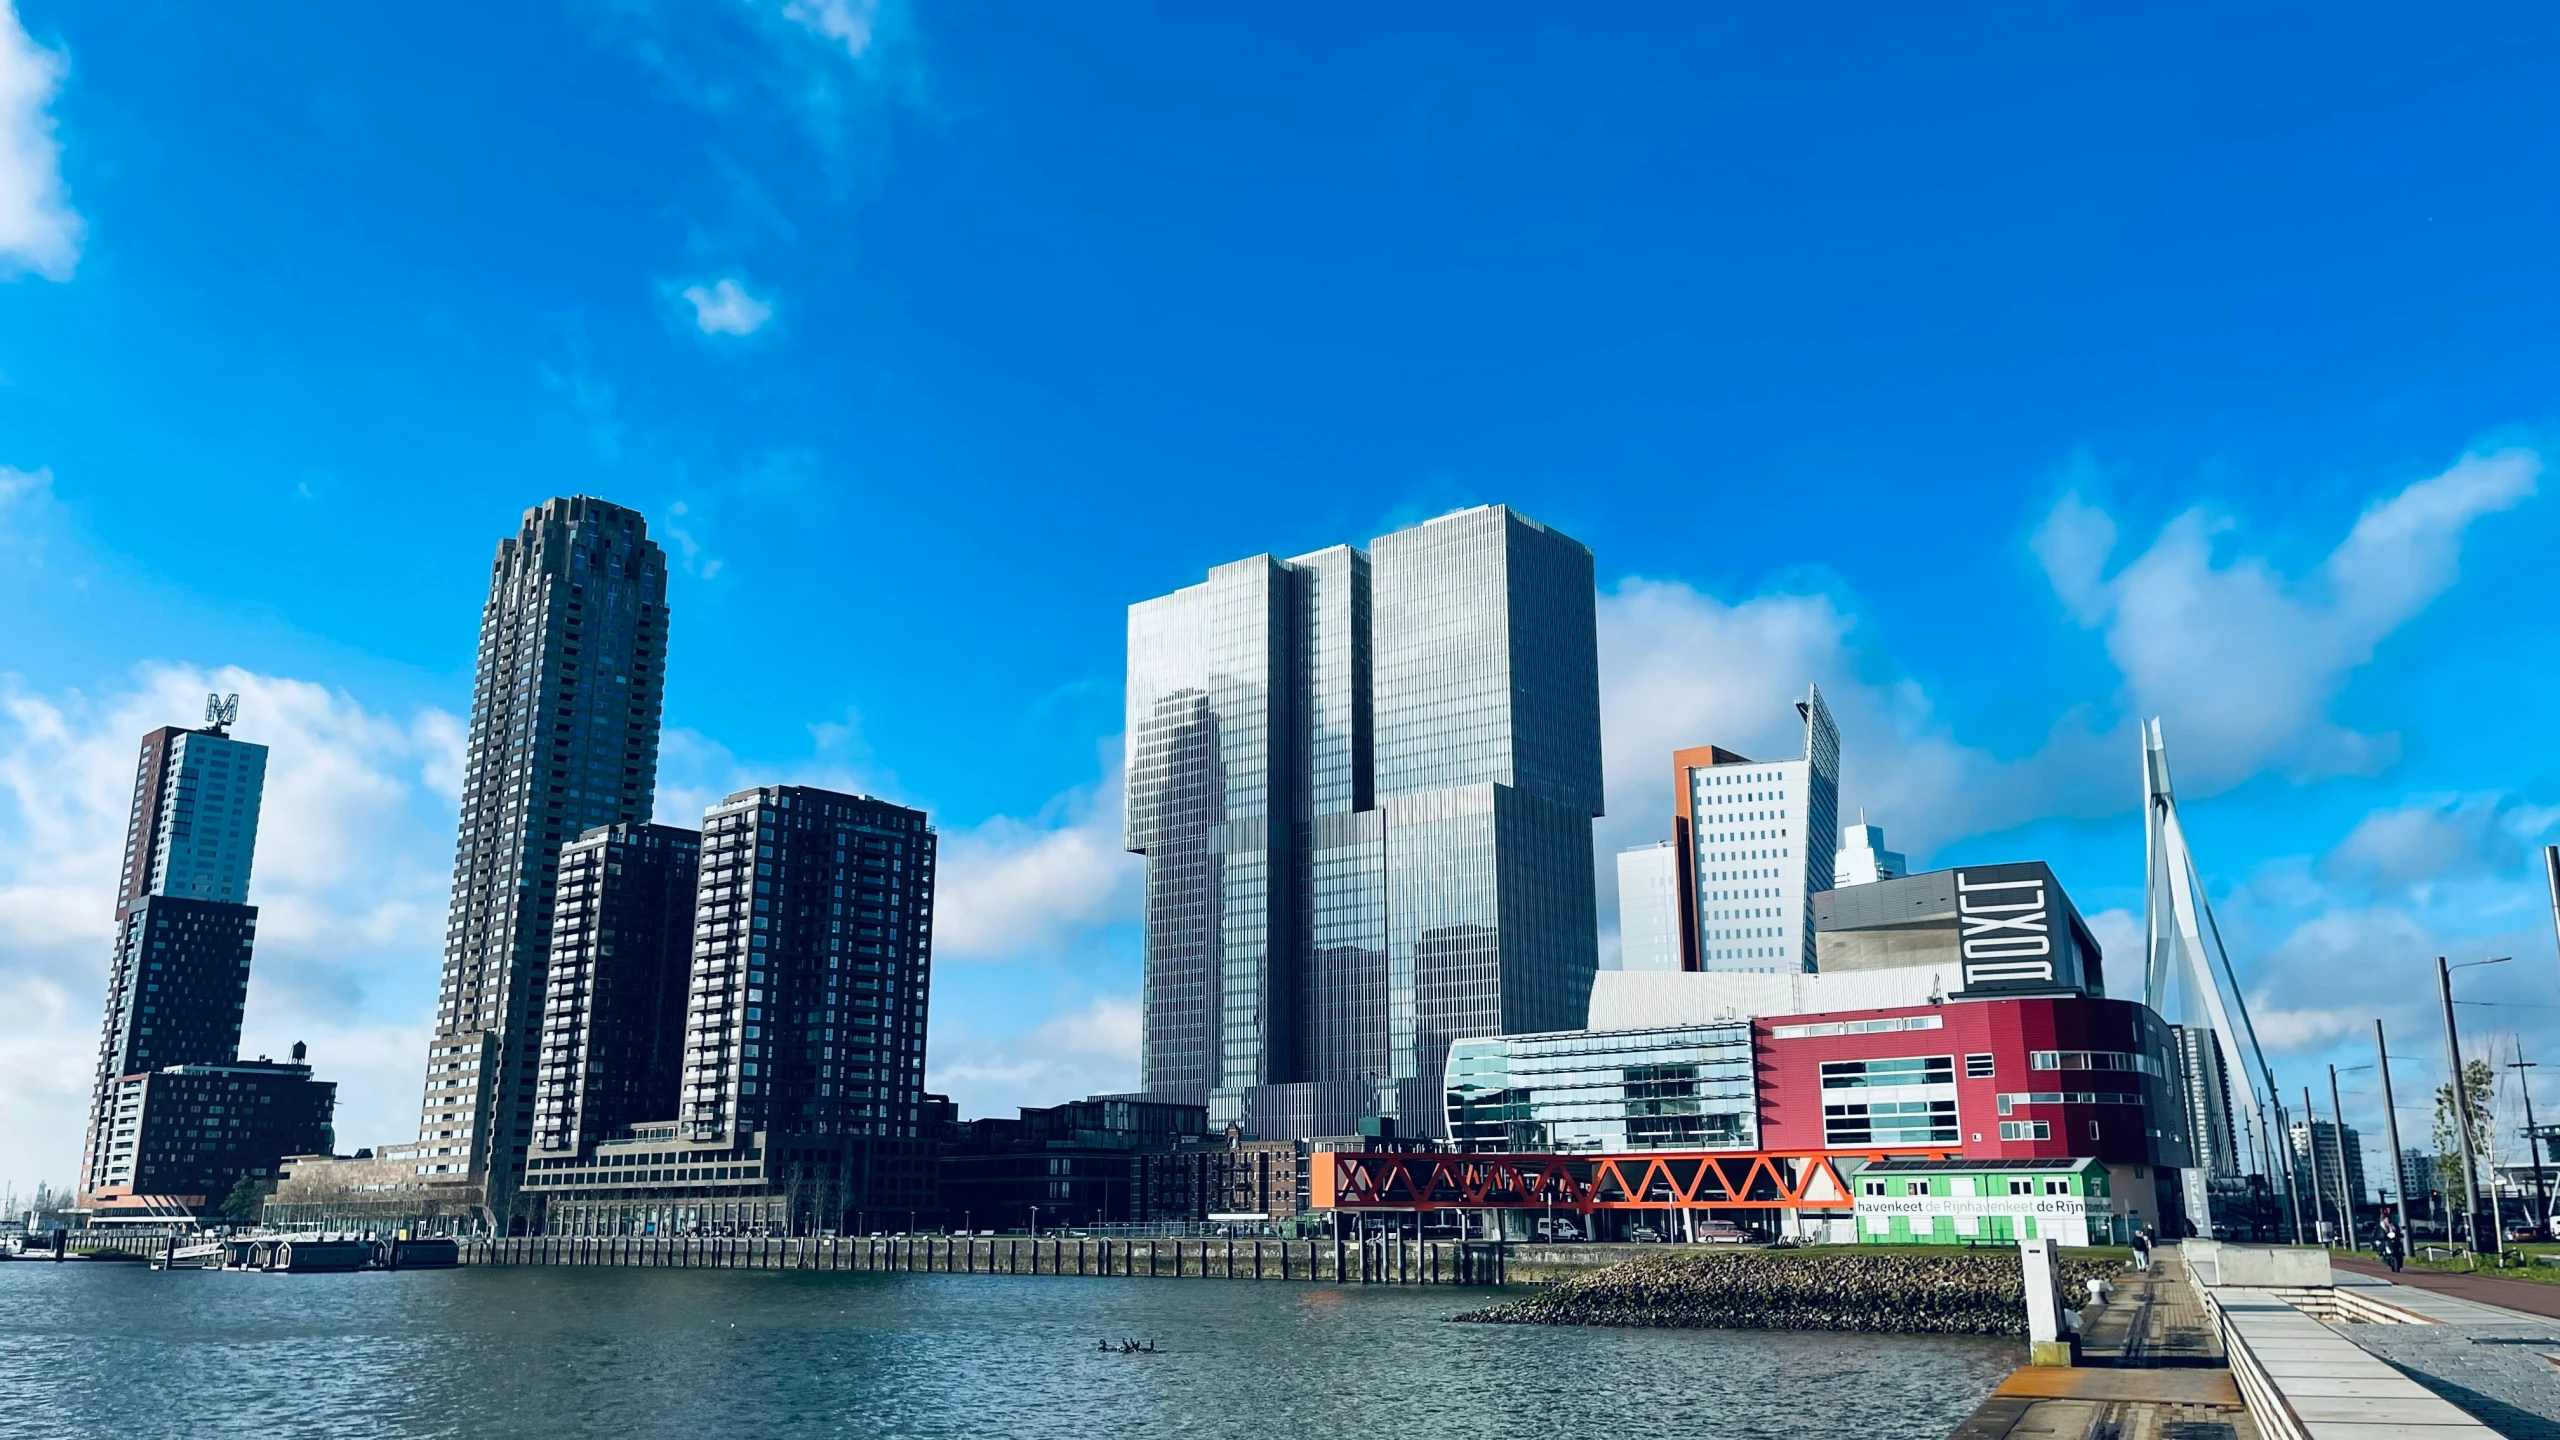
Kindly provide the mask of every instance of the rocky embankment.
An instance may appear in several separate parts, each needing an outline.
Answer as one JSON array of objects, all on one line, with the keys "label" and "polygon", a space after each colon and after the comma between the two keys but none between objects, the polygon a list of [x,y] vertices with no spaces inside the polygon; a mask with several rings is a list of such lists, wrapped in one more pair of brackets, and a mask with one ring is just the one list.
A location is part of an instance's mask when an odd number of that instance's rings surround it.
[{"label": "rocky embankment", "polygon": [[[1558,1283],[1533,1296],[1455,1317],[1480,1323],[1696,1328],[1735,1328],[2001,1335],[2024,1334],[2024,1299],[2019,1256],[2013,1251],[1987,1250],[1966,1254],[1898,1253],[1881,1247],[1670,1254],[1631,1260]],[[2082,1294],[2085,1280],[2114,1274],[2118,1262],[2101,1257],[2073,1256],[2061,1260],[2059,1278],[2065,1296]]]}]

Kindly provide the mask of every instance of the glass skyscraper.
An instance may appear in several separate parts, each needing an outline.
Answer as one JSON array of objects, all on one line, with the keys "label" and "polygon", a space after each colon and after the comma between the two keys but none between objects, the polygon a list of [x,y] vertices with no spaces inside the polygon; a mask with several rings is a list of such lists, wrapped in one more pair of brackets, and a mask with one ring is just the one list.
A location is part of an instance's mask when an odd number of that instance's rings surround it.
[{"label": "glass skyscraper", "polygon": [[1344,545],[1283,561],[1265,555],[1212,569],[1207,581],[1130,609],[1127,847],[1148,857],[1142,1083],[1150,1097],[1209,1105],[1212,1123],[1240,1120],[1264,1139],[1347,1133],[1365,1116],[1398,1115],[1410,1133],[1439,1131],[1441,1066],[1452,1038],[1579,1026],[1596,960],[1590,820],[1602,810],[1592,556],[1578,543],[1504,507],[1476,507],[1379,539],[1370,554]]}]

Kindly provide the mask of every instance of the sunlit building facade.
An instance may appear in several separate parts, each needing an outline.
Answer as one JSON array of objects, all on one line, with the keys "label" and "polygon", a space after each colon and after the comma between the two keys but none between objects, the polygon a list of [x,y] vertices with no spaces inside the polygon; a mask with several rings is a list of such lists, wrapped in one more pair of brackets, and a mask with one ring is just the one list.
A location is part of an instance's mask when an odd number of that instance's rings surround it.
[{"label": "sunlit building facade", "polygon": [[1504,507],[1476,507],[1379,539],[1367,553],[1345,545],[1283,561],[1266,555],[1213,569],[1205,582],[1130,608],[1126,845],[1147,858],[1142,1086],[1150,1098],[1206,1105],[1212,1125],[1237,1121],[1265,1140],[1347,1132],[1364,1116],[1399,1115],[1436,1130],[1440,1063],[1454,1037],[1579,1024],[1596,960],[1589,822],[1601,810],[1595,622],[1590,552],[1576,542]]},{"label": "sunlit building facade", "polygon": [[1677,852],[1672,842],[1664,841],[1622,851],[1617,858],[1620,952],[1618,970],[1656,973],[1683,969]]},{"label": "sunlit building facade", "polygon": [[1840,737],[1817,686],[1795,705],[1805,727],[1804,752],[1800,759],[1762,763],[1712,744],[1673,752],[1676,845],[1683,877],[1686,968],[1711,971],[1775,972],[1815,970],[1813,897],[1834,887],[1838,829]]}]

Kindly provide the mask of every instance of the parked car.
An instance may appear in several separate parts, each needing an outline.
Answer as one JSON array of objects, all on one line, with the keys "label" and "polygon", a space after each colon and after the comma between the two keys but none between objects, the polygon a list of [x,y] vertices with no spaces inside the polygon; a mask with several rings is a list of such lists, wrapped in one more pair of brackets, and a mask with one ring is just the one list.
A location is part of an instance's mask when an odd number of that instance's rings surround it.
[{"label": "parked car", "polygon": [[1698,1239],[1705,1243],[1746,1243],[1750,1237],[1739,1225],[1729,1221],[1709,1220],[1698,1225]]},{"label": "parked car", "polygon": [[1535,1223],[1534,1232],[1538,1239],[1554,1241],[1576,1241],[1583,1238],[1580,1232],[1570,1219],[1548,1219],[1542,1218]]},{"label": "parked car", "polygon": [[1626,1232],[1626,1239],[1632,1243],[1661,1243],[1664,1238],[1663,1234],[1652,1226],[1643,1224],[1629,1226]]}]

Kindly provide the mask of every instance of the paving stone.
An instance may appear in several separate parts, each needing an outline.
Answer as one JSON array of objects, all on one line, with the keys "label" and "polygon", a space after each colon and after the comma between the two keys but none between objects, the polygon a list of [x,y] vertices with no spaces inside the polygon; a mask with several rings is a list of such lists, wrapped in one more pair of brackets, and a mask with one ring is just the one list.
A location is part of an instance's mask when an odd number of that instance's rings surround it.
[{"label": "paving stone", "polygon": [[2480,1335],[2467,1325],[2338,1325],[2337,1332],[2512,1440],[2560,1440],[2560,1370],[2532,1345],[2477,1343],[2502,1338],[2498,1331],[2513,1328],[2504,1325]]}]

